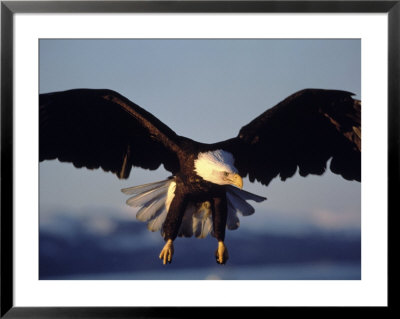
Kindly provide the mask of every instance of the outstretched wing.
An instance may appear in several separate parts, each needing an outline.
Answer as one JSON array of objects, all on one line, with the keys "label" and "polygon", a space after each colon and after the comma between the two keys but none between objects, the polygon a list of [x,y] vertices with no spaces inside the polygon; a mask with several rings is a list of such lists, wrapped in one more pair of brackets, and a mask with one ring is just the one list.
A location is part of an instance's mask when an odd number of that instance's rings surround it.
[{"label": "outstretched wing", "polygon": [[166,169],[174,173],[179,169],[179,163],[175,152],[177,148],[176,144],[179,138],[172,130],[152,115],[116,92],[109,90],[77,89],[67,91],[43,94],[39,98],[39,160],[58,159],[64,162],[72,162],[76,167],[99,168],[112,172],[120,178],[128,178],[132,166],[155,170],[162,164]]},{"label": "outstretched wing", "polygon": [[224,148],[232,152],[235,158],[235,164],[242,176],[249,176],[250,182],[256,180],[267,186],[272,179],[278,176],[283,180],[293,176],[298,169],[301,176],[312,174],[320,175],[325,172],[327,161],[332,158],[330,165],[332,172],[339,174],[348,180],[361,180],[361,102],[353,99],[351,93],[337,90],[305,89],[290,96],[243,127],[236,138],[215,144],[216,147]]}]

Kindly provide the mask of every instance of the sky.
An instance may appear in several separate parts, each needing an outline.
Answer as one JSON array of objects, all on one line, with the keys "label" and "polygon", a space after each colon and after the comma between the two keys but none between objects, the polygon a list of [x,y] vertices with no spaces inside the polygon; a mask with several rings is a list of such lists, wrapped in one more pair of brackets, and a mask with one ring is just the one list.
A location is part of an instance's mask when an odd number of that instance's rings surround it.
[{"label": "sky", "polygon": [[[40,94],[76,88],[106,88],[115,90],[150,112],[179,134],[201,142],[212,143],[236,136],[241,127],[294,92],[306,88],[341,89],[354,93],[361,100],[361,40],[140,40],[49,40],[40,40]],[[361,183],[345,181],[340,176],[327,172],[323,176],[293,177],[284,182],[276,179],[267,187],[244,180],[244,189],[269,198],[265,202],[253,205],[257,211],[254,215],[241,219],[241,227],[263,233],[292,233],[297,234],[313,230],[325,231],[340,230],[359,232],[361,216]],[[109,209],[127,219],[135,220],[135,212],[125,204],[126,196],[120,192],[122,188],[164,179],[171,174],[162,168],[152,171],[134,168],[128,180],[120,180],[114,175],[99,170],[77,169],[71,164],[54,161],[40,162],[40,208],[41,222],[56,212],[67,211],[72,215],[80,215],[92,211]]]}]

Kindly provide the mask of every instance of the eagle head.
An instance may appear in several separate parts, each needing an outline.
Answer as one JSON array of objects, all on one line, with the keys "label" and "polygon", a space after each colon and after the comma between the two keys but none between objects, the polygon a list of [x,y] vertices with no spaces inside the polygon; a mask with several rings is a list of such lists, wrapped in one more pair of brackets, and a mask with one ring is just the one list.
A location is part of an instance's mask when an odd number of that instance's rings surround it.
[{"label": "eagle head", "polygon": [[243,181],[237,170],[234,165],[234,158],[232,154],[226,151],[222,150],[214,150],[216,151],[211,151],[199,153],[197,158],[194,162],[194,166],[196,174],[201,177],[205,180],[212,183],[220,185],[233,185],[242,188],[243,186]]}]

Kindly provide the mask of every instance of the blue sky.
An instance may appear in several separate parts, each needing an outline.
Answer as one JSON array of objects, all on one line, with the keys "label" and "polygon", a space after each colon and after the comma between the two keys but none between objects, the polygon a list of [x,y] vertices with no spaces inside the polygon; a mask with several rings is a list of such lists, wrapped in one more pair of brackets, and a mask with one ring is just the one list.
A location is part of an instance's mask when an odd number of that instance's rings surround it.
[{"label": "blue sky", "polygon": [[[361,98],[361,40],[40,40],[40,93],[79,88],[109,88],[117,91],[149,111],[179,134],[203,142],[215,142],[236,136],[241,127],[266,110],[296,91],[305,88],[341,89],[355,93],[357,98]],[[256,214],[241,220],[241,227],[262,232],[291,232],[298,233],[310,230],[360,230],[361,211],[360,206],[361,184],[344,180],[329,172],[321,177],[311,176],[303,179],[297,175],[285,182],[276,179],[267,187],[244,180],[244,188],[269,199],[261,204],[255,204]],[[129,180],[118,180],[114,175],[98,170],[76,169],[70,164],[48,161],[40,164],[40,207],[41,217],[63,210],[77,215],[98,209],[111,208],[125,218],[135,220],[135,214],[125,204],[126,197],[120,192],[121,188],[163,179],[170,174],[161,168],[156,171],[133,169]]]}]

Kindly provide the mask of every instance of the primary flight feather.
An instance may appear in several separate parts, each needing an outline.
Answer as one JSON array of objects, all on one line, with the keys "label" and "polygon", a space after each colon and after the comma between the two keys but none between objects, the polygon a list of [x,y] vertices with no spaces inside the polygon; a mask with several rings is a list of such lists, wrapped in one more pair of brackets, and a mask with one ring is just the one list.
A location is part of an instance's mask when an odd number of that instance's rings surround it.
[{"label": "primary flight feather", "polygon": [[174,251],[173,242],[177,236],[195,236],[201,238],[210,233],[219,241],[215,260],[221,264],[225,264],[229,256],[224,241],[226,228],[235,229],[239,227],[238,213],[244,216],[252,214],[255,209],[246,201],[262,202],[265,198],[242,190],[243,178],[248,176],[251,182],[258,181],[265,185],[278,176],[284,181],[298,172],[302,177],[311,174],[322,175],[330,158],[330,170],[348,180],[361,181],[361,101],[352,98],[352,93],[336,90],[306,89],[293,94],[240,129],[238,136],[225,141],[209,144],[200,143],[177,134],[151,114],[115,91],[103,89],[77,89],[39,95],[39,151],[40,161],[54,159],[64,162],[72,162],[76,167],[99,168],[114,173],[120,178],[127,178],[133,166],[154,170],[162,164],[173,175],[166,180],[121,190],[128,195],[133,195],[126,203],[139,208],[137,219],[148,222],[149,231],[161,230],[166,243],[159,256],[164,263],[171,262]]}]

